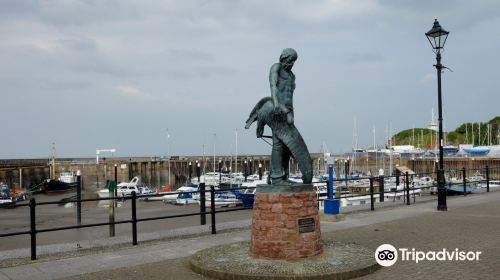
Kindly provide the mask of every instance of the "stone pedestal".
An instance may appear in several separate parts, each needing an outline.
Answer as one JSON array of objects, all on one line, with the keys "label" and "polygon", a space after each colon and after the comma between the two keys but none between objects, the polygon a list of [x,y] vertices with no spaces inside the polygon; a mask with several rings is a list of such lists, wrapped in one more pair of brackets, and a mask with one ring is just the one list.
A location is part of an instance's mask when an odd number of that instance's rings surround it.
[{"label": "stone pedestal", "polygon": [[250,249],[250,253],[253,257],[258,258],[290,260],[303,258],[317,255],[322,253],[320,223],[317,206],[317,195],[311,185],[299,184],[292,185],[258,185],[255,194],[253,210],[252,231]]}]

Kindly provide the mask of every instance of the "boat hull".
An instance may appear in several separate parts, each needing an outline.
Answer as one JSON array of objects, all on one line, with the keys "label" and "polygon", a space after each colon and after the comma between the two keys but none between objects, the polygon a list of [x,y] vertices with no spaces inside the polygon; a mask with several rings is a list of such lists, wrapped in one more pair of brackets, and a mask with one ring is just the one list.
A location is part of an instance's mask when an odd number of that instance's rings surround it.
[{"label": "boat hull", "polygon": [[42,188],[42,192],[50,194],[51,193],[55,193],[66,192],[74,190],[77,186],[78,184],[77,182],[69,183],[64,182],[57,180],[48,180],[44,185]]}]

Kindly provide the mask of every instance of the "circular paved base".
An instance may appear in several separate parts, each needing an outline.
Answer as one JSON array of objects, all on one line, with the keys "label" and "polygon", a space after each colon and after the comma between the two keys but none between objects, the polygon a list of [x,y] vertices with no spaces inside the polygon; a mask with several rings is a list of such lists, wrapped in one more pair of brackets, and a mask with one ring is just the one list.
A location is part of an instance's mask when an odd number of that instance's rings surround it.
[{"label": "circular paved base", "polygon": [[260,259],[252,258],[249,254],[249,242],[241,242],[209,248],[200,251],[193,255],[190,261],[190,265],[192,270],[203,275],[217,279],[348,279],[362,276],[374,272],[380,268],[374,258],[374,253],[367,249],[355,244],[347,244],[335,242],[323,241],[323,254],[313,257],[293,261]]}]

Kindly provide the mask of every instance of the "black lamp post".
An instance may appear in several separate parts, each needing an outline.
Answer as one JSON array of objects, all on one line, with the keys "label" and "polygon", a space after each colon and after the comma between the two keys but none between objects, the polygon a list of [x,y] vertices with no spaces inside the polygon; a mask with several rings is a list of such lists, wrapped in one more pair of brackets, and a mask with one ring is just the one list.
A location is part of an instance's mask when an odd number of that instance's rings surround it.
[{"label": "black lamp post", "polygon": [[442,111],[441,84],[441,70],[446,67],[441,64],[441,53],[444,47],[446,40],[448,36],[449,32],[443,29],[440,25],[437,19],[435,19],[433,26],[427,33],[425,33],[431,45],[436,56],[437,63],[434,65],[437,71],[438,87],[438,105],[439,137],[439,162],[437,174],[438,186],[438,202],[437,211],[447,211],[446,194],[444,172],[443,147],[444,141],[443,142]]}]

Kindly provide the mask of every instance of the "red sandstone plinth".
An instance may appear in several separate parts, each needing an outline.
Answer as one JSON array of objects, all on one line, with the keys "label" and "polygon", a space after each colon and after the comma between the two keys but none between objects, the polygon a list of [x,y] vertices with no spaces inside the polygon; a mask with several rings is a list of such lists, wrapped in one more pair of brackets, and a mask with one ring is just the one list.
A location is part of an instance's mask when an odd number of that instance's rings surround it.
[{"label": "red sandstone plinth", "polygon": [[317,255],[322,253],[320,225],[317,204],[317,194],[313,191],[298,192],[294,193],[286,192],[269,192],[259,193],[259,189],[264,186],[258,186],[254,199],[251,242],[250,247],[250,253],[253,257],[260,258],[289,260],[303,258]]}]

